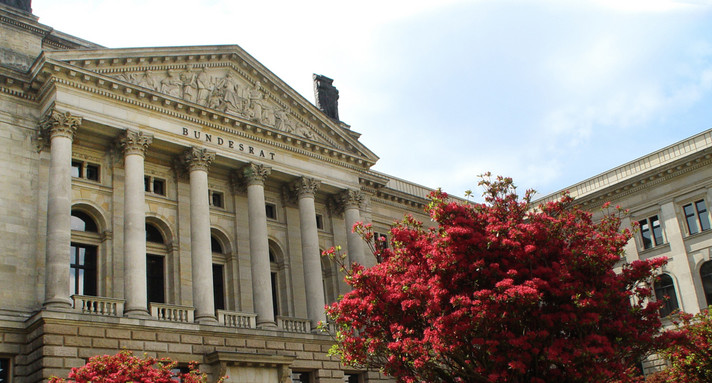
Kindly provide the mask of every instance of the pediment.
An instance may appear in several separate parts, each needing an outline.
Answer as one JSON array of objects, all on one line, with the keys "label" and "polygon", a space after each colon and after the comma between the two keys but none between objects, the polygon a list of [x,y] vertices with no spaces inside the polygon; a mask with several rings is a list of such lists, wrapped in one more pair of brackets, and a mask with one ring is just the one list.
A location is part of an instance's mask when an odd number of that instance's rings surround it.
[{"label": "pediment", "polygon": [[345,124],[331,119],[236,45],[212,47],[144,48],[81,50],[46,52],[45,59],[47,64],[60,63],[113,80],[136,90],[132,93],[150,94],[181,104],[180,110],[214,116],[211,120],[239,125],[263,132],[268,132],[273,137],[285,137],[290,141],[306,142],[308,147],[328,148],[357,157],[362,166],[369,167],[379,158],[358,141],[360,134],[353,131]]}]

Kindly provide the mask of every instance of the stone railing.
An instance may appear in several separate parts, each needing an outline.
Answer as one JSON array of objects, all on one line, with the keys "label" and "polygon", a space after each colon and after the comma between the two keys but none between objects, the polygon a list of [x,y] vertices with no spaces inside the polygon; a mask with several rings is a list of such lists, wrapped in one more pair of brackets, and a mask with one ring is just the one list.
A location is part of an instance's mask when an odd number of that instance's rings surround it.
[{"label": "stone railing", "polygon": [[149,303],[150,311],[152,317],[161,321],[188,323],[194,323],[194,308],[189,306],[182,306],[157,303]]},{"label": "stone railing", "polygon": [[80,295],[72,295],[74,309],[84,314],[88,314],[104,316],[114,316],[119,317],[123,316],[124,306],[124,300],[111,298]]},{"label": "stone railing", "polygon": [[311,325],[310,320],[306,319],[293,318],[289,317],[283,317],[277,316],[277,326],[281,329],[288,332],[305,333],[311,333]]},{"label": "stone railing", "polygon": [[256,328],[256,314],[243,313],[224,310],[217,310],[217,316],[218,322],[222,325],[226,327],[239,328]]}]

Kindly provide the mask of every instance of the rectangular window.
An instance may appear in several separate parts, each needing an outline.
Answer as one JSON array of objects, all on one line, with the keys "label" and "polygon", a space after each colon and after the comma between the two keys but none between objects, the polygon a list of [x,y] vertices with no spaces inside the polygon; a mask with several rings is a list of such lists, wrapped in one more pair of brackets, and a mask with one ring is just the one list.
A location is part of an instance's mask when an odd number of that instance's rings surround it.
[{"label": "rectangular window", "polygon": [[144,188],[145,192],[163,196],[167,195],[166,194],[166,181],[163,179],[150,176],[144,176]]},{"label": "rectangular window", "polygon": [[648,249],[653,247],[658,246],[664,243],[662,229],[659,218],[656,215],[649,218],[645,219],[639,221],[640,228],[640,232],[644,249]]},{"label": "rectangular window", "polygon": [[375,247],[378,249],[384,249],[389,247],[388,237],[387,234],[382,233],[374,232],[374,236],[373,238]]},{"label": "rectangular window", "polygon": [[345,373],[344,376],[344,383],[361,383],[360,374],[354,373]]},{"label": "rectangular window", "polygon": [[148,254],[146,259],[147,263],[147,294],[148,302],[161,303],[165,303],[164,266],[164,258],[161,256]]},{"label": "rectangular window", "polygon": [[99,180],[99,166],[94,164],[86,164],[86,169],[85,173],[86,175],[86,179],[98,182]]},{"label": "rectangular window", "polygon": [[266,217],[269,219],[273,219],[273,220],[277,219],[276,214],[276,207],[274,204],[268,203],[265,205],[266,209]]},{"label": "rectangular window", "polygon": [[82,162],[78,161],[72,161],[71,163],[71,167],[72,177],[78,178],[82,178],[83,176],[83,171],[82,173],[83,166]]},{"label": "rectangular window", "polygon": [[100,166],[96,164],[88,163],[78,160],[72,160],[71,165],[71,171],[72,177],[76,178],[80,178],[92,181],[99,182],[100,180]]},{"label": "rectangular window", "polygon": [[70,295],[77,295],[97,296],[97,286],[96,247],[81,244],[71,243],[70,250]]},{"label": "rectangular window", "polygon": [[292,372],[292,382],[295,383],[312,383],[312,374],[309,372]]},{"label": "rectangular window", "polygon": [[165,180],[154,178],[153,181],[153,193],[159,195],[163,195],[163,197],[166,193],[165,188]]},{"label": "rectangular window", "polygon": [[220,208],[224,208],[224,194],[221,192],[210,190],[209,191],[209,202],[212,206]]},{"label": "rectangular window", "polygon": [[696,234],[702,231],[710,230],[710,221],[708,212],[704,200],[700,200],[683,206],[683,210],[685,215],[685,219],[687,224],[688,232],[691,235]]},{"label": "rectangular window", "polygon": [[11,382],[11,359],[6,357],[0,357],[0,383],[7,383]]},{"label": "rectangular window", "polygon": [[217,310],[225,310],[224,278],[224,268],[222,264],[213,264],[213,277],[214,299],[214,308]]},{"label": "rectangular window", "polygon": [[324,217],[320,214],[316,214],[316,223],[317,229],[322,230],[324,229],[323,218]]}]

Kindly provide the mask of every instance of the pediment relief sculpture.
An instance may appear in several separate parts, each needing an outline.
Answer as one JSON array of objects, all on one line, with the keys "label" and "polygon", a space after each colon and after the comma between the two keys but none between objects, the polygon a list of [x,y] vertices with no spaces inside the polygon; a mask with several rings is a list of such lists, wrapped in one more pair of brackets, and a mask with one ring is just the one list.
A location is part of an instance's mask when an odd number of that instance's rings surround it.
[{"label": "pediment relief sculpture", "polygon": [[172,69],[156,71],[148,69],[141,71],[121,73],[112,77],[158,92],[232,115],[281,131],[312,140],[317,140],[317,136],[313,130],[293,116],[289,106],[280,105],[270,100],[268,91],[258,80],[253,84],[236,75],[232,70],[222,71],[210,71],[205,67],[198,69],[188,64],[185,69]]}]

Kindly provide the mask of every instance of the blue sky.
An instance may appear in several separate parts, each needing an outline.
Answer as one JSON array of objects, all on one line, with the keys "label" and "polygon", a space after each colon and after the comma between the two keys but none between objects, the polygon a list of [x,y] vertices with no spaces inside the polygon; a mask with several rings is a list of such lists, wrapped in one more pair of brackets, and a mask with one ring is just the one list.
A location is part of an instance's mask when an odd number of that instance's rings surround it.
[{"label": "blue sky", "polygon": [[313,103],[312,72],[330,76],[340,92],[339,111],[341,119],[362,134],[362,142],[381,157],[374,169],[430,187],[439,187],[460,197],[467,188],[476,191],[477,175],[487,171],[513,177],[520,188],[532,188],[543,194],[551,193],[712,127],[712,0],[501,0],[497,1],[417,0],[306,1],[240,0],[173,1],[143,0],[109,1],[71,0],[33,0],[32,8],[42,23],[108,47],[238,44]]}]

